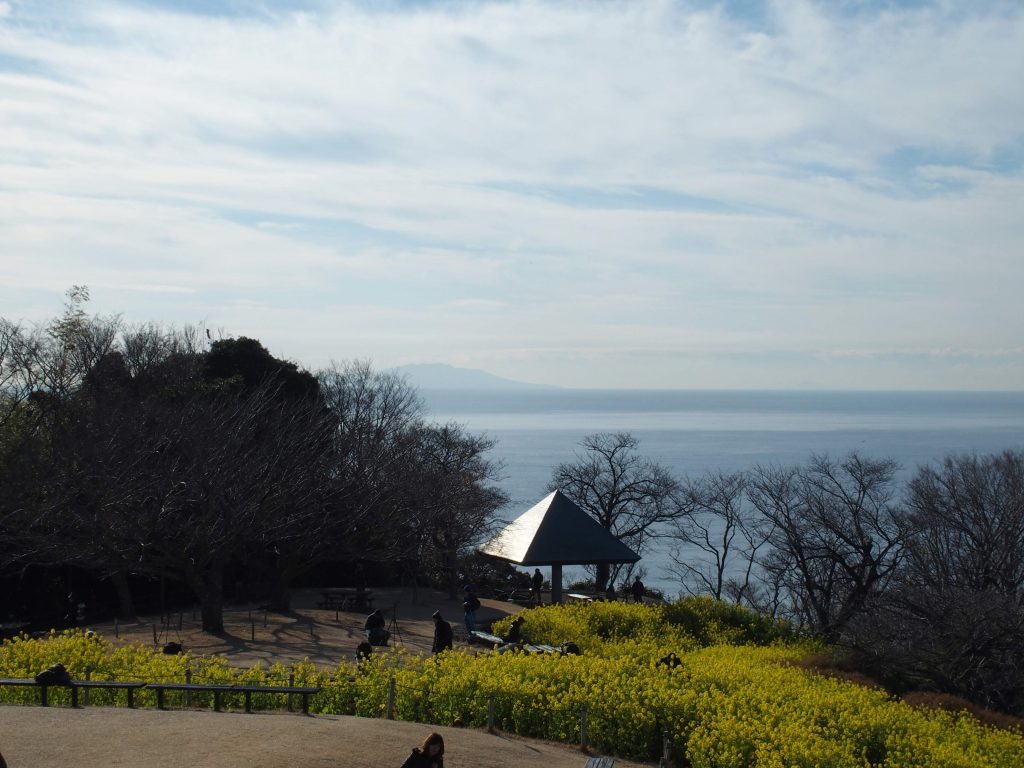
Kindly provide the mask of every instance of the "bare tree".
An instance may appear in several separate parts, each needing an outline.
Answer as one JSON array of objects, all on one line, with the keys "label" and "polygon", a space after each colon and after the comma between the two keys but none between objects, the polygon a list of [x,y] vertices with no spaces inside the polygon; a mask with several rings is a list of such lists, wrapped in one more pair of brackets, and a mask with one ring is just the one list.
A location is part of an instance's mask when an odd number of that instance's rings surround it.
[{"label": "bare tree", "polygon": [[752,602],[752,575],[758,552],[765,544],[771,531],[770,524],[758,516],[747,499],[748,478],[743,472],[728,473],[718,472],[708,474],[685,485],[680,494],[687,513],[674,522],[671,537],[680,544],[670,554],[673,564],[672,568],[689,594],[709,594],[718,599],[729,598],[739,602]]},{"label": "bare tree", "polygon": [[751,475],[750,501],[772,529],[769,539],[770,551],[760,562],[771,580],[785,588],[799,612],[798,618],[814,631],[835,642],[849,622],[864,609],[868,602],[885,588],[901,558],[907,532],[894,497],[895,461],[866,459],[854,453],[838,463],[824,456],[813,457],[808,466],[795,468],[757,467]]},{"label": "bare tree", "polygon": [[[586,437],[582,442],[583,454],[577,454],[576,462],[560,464],[554,469],[548,491],[560,490],[614,535],[641,554],[649,539],[663,534],[662,524],[676,520],[686,512],[676,495],[680,485],[663,466],[635,453],[640,442],[628,433],[598,433]],[[608,564],[596,565],[595,587],[603,593],[607,585],[610,571]]]},{"label": "bare tree", "polygon": [[909,485],[909,522],[912,532],[905,558],[892,588],[871,614],[853,628],[853,642],[882,673],[924,687],[961,695],[984,705],[1019,714],[1024,713],[1024,655],[1019,640],[1024,631],[1024,451],[1011,451],[989,456],[960,455],[947,457],[940,467],[921,467]]},{"label": "bare tree", "polygon": [[121,325],[119,317],[88,317],[83,308],[89,293],[83,286],[71,288],[63,315],[50,322],[30,327],[0,319],[0,504],[0,564],[15,565],[79,562],[64,550],[60,536],[46,536],[47,527],[53,523],[53,516],[45,513],[56,497],[52,491],[59,464],[58,455],[65,447],[60,437],[75,425],[79,414],[72,402],[91,368],[114,348]]},{"label": "bare tree", "polygon": [[224,572],[230,562],[270,546],[299,548],[321,534],[325,521],[324,487],[332,426],[316,402],[281,400],[271,382],[239,394],[193,395],[176,402],[160,402],[149,417],[155,442],[150,451],[159,482],[145,527],[153,532],[144,556],[150,567],[178,576],[191,587],[201,602],[203,630],[216,633],[223,631]]},{"label": "bare tree", "polygon": [[34,431],[23,438],[26,467],[15,475],[23,488],[15,515],[18,540],[11,559],[42,564],[73,563],[110,577],[118,589],[123,615],[133,612],[125,578],[130,572],[176,576],[193,588],[202,603],[204,628],[214,632],[222,628],[223,572],[232,563],[283,551],[300,555],[320,540],[326,517],[324,496],[330,487],[325,461],[332,451],[333,429],[329,411],[314,397],[282,397],[282,384],[272,376],[246,388],[237,381],[204,377],[204,353],[194,332],[164,332],[152,325],[120,333],[119,323],[86,318],[70,311],[47,327],[53,331],[31,335],[23,371],[32,395],[25,401],[41,414]]},{"label": "bare tree", "polygon": [[389,372],[375,371],[367,362],[353,361],[334,365],[318,374],[323,400],[336,419],[333,455],[332,482],[335,488],[332,536],[329,541],[334,558],[358,560],[369,558],[384,562],[403,559],[403,534],[409,534],[408,521],[414,513],[414,503],[410,485],[415,472],[424,408],[419,394],[405,379]]},{"label": "bare tree", "polygon": [[458,571],[460,559],[471,552],[472,547],[492,532],[495,512],[508,501],[507,494],[490,484],[499,478],[500,464],[487,458],[486,454],[494,447],[494,441],[484,436],[470,434],[458,424],[424,426],[418,433],[418,471],[415,477],[416,527],[427,534],[432,552],[447,575],[449,596],[454,598],[458,587]]}]

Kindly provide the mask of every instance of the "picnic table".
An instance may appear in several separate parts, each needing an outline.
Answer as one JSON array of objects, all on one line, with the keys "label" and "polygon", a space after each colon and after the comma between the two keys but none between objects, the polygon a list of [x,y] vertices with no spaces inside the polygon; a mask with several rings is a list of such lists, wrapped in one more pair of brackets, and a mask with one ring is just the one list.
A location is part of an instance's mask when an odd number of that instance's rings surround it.
[{"label": "picnic table", "polygon": [[584,603],[589,603],[599,599],[596,595],[590,595],[582,593],[572,592],[567,594],[567,599],[575,602]]},{"label": "picnic table", "polygon": [[361,611],[368,612],[373,610],[374,597],[372,592],[368,590],[344,589],[326,589],[321,591],[322,600],[317,603],[318,607],[329,610],[342,611]]}]

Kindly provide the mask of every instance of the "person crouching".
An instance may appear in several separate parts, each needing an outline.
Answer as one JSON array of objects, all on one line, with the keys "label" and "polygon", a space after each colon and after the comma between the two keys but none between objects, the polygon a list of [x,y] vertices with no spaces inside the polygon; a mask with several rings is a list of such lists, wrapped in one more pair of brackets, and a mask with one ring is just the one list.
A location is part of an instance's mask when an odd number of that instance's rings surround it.
[{"label": "person crouching", "polygon": [[364,625],[364,629],[367,634],[367,639],[370,644],[374,646],[387,646],[390,634],[385,628],[385,620],[381,612],[378,608],[368,616]]}]

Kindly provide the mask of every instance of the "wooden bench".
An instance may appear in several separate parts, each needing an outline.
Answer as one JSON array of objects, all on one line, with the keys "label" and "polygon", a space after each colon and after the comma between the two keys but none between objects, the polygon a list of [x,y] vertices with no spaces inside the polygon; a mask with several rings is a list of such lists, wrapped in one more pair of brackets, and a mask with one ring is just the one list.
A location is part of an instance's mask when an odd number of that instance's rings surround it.
[{"label": "wooden bench", "polygon": [[614,768],[614,758],[603,756],[590,757],[586,762],[585,768]]},{"label": "wooden bench", "polygon": [[143,681],[82,680],[74,680],[71,685],[72,691],[72,706],[77,706],[77,689],[81,688],[86,690],[99,689],[104,689],[125,690],[127,694],[127,708],[134,708],[134,695],[135,691],[148,685]]},{"label": "wooden bench", "polygon": [[164,702],[164,695],[166,691],[202,692],[212,692],[214,696],[214,711],[221,711],[221,697],[224,692],[231,692],[234,687],[230,685],[218,684],[172,683],[149,683],[148,688],[156,692],[158,709],[165,709]]},{"label": "wooden bench", "polygon": [[39,685],[33,678],[0,678],[0,686],[22,686],[20,687],[34,686],[39,687],[41,692],[41,706],[48,706],[47,691],[49,685]]},{"label": "wooden bench", "polygon": [[297,695],[302,696],[302,708],[303,714],[309,714],[309,697],[319,692],[322,688],[316,687],[258,685],[201,684],[192,683],[150,683],[148,687],[157,692],[157,708],[166,709],[164,691],[204,692],[212,692],[214,696],[214,711],[221,711],[222,696],[226,693],[243,693],[245,702],[245,712],[251,713],[251,698],[253,693],[267,693]]},{"label": "wooden bench", "polygon": [[38,683],[34,678],[1,678],[0,686],[34,686],[40,689],[40,706],[49,706],[48,695],[48,689],[52,687],[66,687],[71,689],[71,707],[78,707],[78,689],[122,689],[127,691],[127,703],[130,708],[134,708],[134,691],[145,686],[146,682],[138,681],[107,681],[73,680],[68,683]]},{"label": "wooden bench", "polygon": [[266,693],[296,695],[302,695],[302,710],[303,714],[309,715],[309,697],[320,692],[321,687],[280,686],[266,685],[240,685],[234,687],[234,691],[240,691],[244,694],[245,702],[245,711],[251,714],[251,697],[253,693]]},{"label": "wooden bench", "polygon": [[501,637],[488,633],[480,631],[473,631],[467,637],[467,643],[474,644],[485,645],[494,648],[501,646],[504,642]]},{"label": "wooden bench", "polygon": [[527,644],[522,647],[527,653],[540,654],[561,655],[561,649],[556,647],[544,644]]}]

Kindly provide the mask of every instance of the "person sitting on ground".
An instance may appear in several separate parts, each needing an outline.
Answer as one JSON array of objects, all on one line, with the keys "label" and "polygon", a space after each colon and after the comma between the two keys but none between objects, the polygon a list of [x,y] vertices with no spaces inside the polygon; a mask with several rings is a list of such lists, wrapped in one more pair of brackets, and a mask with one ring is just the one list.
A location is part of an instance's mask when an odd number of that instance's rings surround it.
[{"label": "person sitting on ground", "polygon": [[443,768],[444,741],[441,735],[433,731],[427,736],[419,747],[413,749],[411,755],[406,759],[400,768]]},{"label": "person sitting on ground", "polygon": [[682,664],[681,659],[673,652],[668,653],[657,662],[656,666],[664,666],[670,669],[674,669]]},{"label": "person sitting on ground", "polygon": [[356,662],[359,663],[363,662],[371,658],[373,651],[373,647],[367,640],[359,643],[356,649]]},{"label": "person sitting on ground", "polygon": [[564,641],[559,648],[561,655],[582,655],[582,651],[577,643],[570,641]]},{"label": "person sitting on ground", "polygon": [[435,611],[432,615],[434,622],[434,635],[432,649],[432,653],[436,654],[446,650],[451,650],[453,646],[453,633],[450,623],[443,619],[440,611]]},{"label": "person sitting on ground", "polygon": [[524,639],[522,633],[522,627],[525,622],[524,618],[520,616],[514,619],[507,633],[502,639],[505,644],[523,643]]},{"label": "person sitting on ground", "polygon": [[645,593],[645,587],[639,576],[636,576],[632,585],[631,589],[635,602],[642,604]]},{"label": "person sitting on ground", "polygon": [[370,644],[374,646],[387,646],[390,634],[385,628],[385,620],[381,612],[378,608],[368,616],[364,625],[364,629],[367,633],[367,638]]},{"label": "person sitting on ground", "polygon": [[470,585],[464,586],[464,597],[463,606],[467,635],[467,639],[475,630],[476,611],[481,605],[479,600],[474,594]]}]

